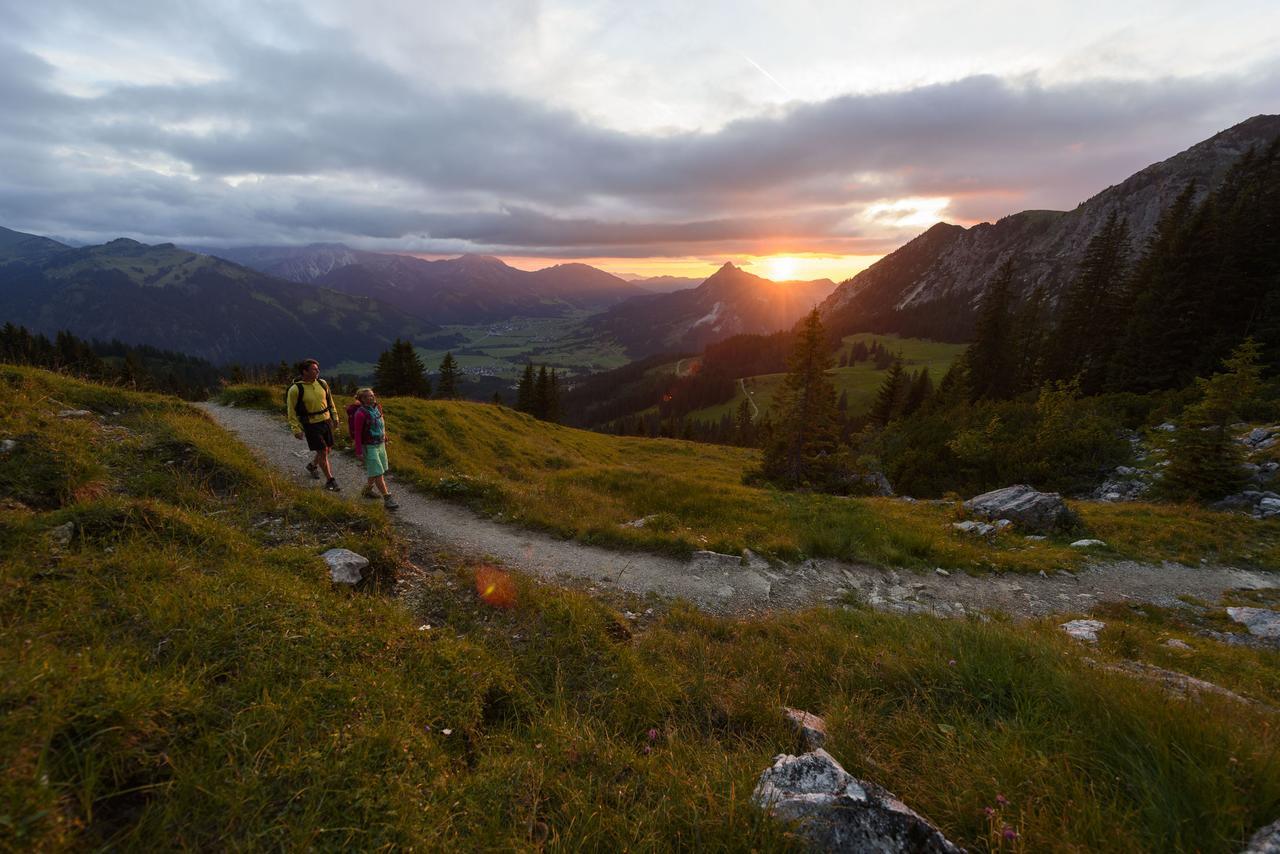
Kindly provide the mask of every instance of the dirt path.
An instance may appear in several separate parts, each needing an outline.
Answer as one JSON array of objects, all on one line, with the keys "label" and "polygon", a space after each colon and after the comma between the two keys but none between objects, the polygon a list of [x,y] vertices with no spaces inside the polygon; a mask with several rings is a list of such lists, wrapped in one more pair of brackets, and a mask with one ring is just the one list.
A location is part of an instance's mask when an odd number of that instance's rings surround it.
[{"label": "dirt path", "polygon": [[747,387],[743,378],[739,378],[738,382],[744,395],[750,404],[752,412],[751,421],[754,422],[760,417],[760,411]]},{"label": "dirt path", "polygon": [[[958,572],[945,575],[930,571],[888,570],[833,560],[810,560],[798,565],[774,564],[748,553],[747,559],[701,551],[688,561],[647,553],[606,550],[491,521],[459,506],[412,491],[389,477],[401,506],[396,521],[460,554],[487,559],[551,580],[576,579],[643,595],[649,592],[687,599],[711,613],[744,613],[797,608],[834,601],[851,594],[883,610],[959,615],[976,610],[1002,610],[1019,617],[1083,611],[1102,601],[1134,601],[1176,606],[1182,594],[1215,601],[1226,589],[1280,587],[1280,573],[1209,566],[1154,565],[1129,562],[1099,564],[1075,573],[1061,572],[1050,575],[968,576]],[[320,486],[303,471],[310,454],[287,430],[282,416],[212,404],[198,405],[218,423],[239,437],[268,464],[302,484]],[[334,456],[334,472],[348,500],[357,501],[364,481],[363,466],[346,453]],[[393,472],[396,450],[390,445]]]}]

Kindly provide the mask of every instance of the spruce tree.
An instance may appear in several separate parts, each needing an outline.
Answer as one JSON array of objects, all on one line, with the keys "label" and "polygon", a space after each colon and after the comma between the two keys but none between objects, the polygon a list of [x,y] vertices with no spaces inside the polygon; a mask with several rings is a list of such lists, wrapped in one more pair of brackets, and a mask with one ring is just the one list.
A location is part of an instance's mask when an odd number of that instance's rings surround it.
[{"label": "spruce tree", "polygon": [[1196,379],[1202,398],[1183,412],[1178,430],[1174,433],[1169,462],[1161,482],[1161,491],[1172,497],[1206,500],[1217,499],[1241,489],[1247,480],[1242,449],[1231,434],[1230,426],[1260,388],[1259,346],[1251,339],[1246,339],[1223,364],[1225,370],[1207,379]]},{"label": "spruce tree", "polygon": [[450,400],[458,398],[458,370],[456,361],[450,352],[446,352],[445,356],[442,360],[439,367],[439,377],[436,394],[437,398]]},{"label": "spruce tree", "polygon": [[533,396],[531,412],[538,419],[545,420],[549,411],[550,401],[550,382],[546,364],[540,366],[533,389]]},{"label": "spruce tree", "polygon": [[882,427],[890,423],[898,413],[899,403],[903,398],[906,382],[901,361],[894,360],[878,391],[870,412],[869,417],[872,423]]},{"label": "spruce tree", "polygon": [[1002,264],[987,286],[980,303],[974,340],[965,354],[973,399],[1008,399],[1013,395],[1015,379],[1012,353],[1012,320],[1010,310],[1012,298],[1013,264],[1011,258]]},{"label": "spruce tree", "polygon": [[387,396],[412,396],[425,398],[430,396],[431,388],[429,380],[426,376],[425,367],[416,352],[411,342],[397,338],[388,350],[383,352],[379,357],[375,369],[375,386],[378,393]]},{"label": "spruce tree", "polygon": [[549,374],[549,380],[547,396],[545,420],[555,423],[559,422],[561,415],[561,409],[560,392],[558,376],[556,371],[553,367]]},{"label": "spruce tree", "polygon": [[517,386],[517,395],[516,410],[532,414],[534,403],[535,379],[532,363],[527,363]]},{"label": "spruce tree", "polygon": [[802,321],[788,365],[789,369],[775,407],[781,415],[781,422],[764,451],[763,470],[765,477],[784,487],[831,487],[840,477],[838,448],[839,434],[839,419],[834,388],[825,372],[832,364],[819,312],[815,309]]},{"label": "spruce tree", "polygon": [[744,397],[740,402],[736,412],[735,425],[735,436],[737,444],[749,447],[755,445],[756,433],[752,417],[750,401]]},{"label": "spruce tree", "polygon": [[1047,372],[1050,379],[1066,381],[1079,375],[1081,391],[1086,394],[1096,394],[1104,389],[1108,368],[1123,330],[1129,232],[1126,222],[1113,209],[1099,231],[1091,238],[1079,273],[1063,294],[1061,314],[1050,341]]},{"label": "spruce tree", "polygon": [[933,385],[928,368],[926,366],[915,376],[907,392],[903,409],[903,416],[908,417],[920,410],[927,402],[933,391]]}]

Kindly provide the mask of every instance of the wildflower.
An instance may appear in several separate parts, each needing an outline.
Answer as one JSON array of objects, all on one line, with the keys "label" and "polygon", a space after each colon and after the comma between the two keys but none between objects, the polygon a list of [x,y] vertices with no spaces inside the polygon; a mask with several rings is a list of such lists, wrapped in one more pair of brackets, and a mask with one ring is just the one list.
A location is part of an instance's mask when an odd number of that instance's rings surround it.
[{"label": "wildflower", "polygon": [[1011,841],[1018,838],[1018,833],[1010,825],[1004,825],[1001,832],[1002,837],[1004,840]]},{"label": "wildflower", "polygon": [[950,659],[948,662],[948,666],[954,667],[957,663],[955,659]]},{"label": "wildflower", "polygon": [[997,804],[1001,806],[1006,806],[1010,803],[1008,799],[1002,794],[997,794],[996,799]]},{"label": "wildflower", "polygon": [[647,737],[650,742],[656,741],[658,737],[659,733],[656,728],[650,728],[647,732]]},{"label": "wildflower", "polygon": [[995,809],[989,806],[983,807],[983,812],[986,817],[989,818],[993,817],[995,814]]}]

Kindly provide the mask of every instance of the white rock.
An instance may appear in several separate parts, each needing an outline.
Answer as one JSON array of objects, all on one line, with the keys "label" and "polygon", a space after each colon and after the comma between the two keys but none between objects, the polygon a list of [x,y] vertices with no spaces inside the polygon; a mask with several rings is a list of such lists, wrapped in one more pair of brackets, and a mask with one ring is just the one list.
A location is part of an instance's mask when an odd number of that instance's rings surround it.
[{"label": "white rock", "polygon": [[993,525],[972,520],[966,520],[961,522],[952,523],[953,528],[964,533],[971,534],[977,536],[985,536],[991,534],[996,530]]},{"label": "white rock", "polygon": [[1106,542],[1096,539],[1081,539],[1071,543],[1070,546],[1074,548],[1081,548],[1102,547],[1106,546]]},{"label": "white rock", "polygon": [[1268,639],[1280,639],[1280,612],[1261,608],[1247,607],[1229,607],[1227,611],[1228,616],[1234,621],[1245,626],[1252,635]]},{"label": "white rock", "polygon": [[947,577],[951,574],[948,571],[942,568],[935,568],[935,573],[940,576]]},{"label": "white rock", "polygon": [[332,580],[336,583],[354,585],[359,583],[362,579],[362,570],[370,565],[369,559],[345,548],[335,548],[325,552],[322,556],[329,568]]},{"label": "white rock", "polygon": [[1154,428],[1155,430],[1163,432],[1172,432],[1176,430],[1176,425],[1166,422],[1161,424]]},{"label": "white rock", "polygon": [[0,453],[8,454],[17,448],[17,442],[12,439],[0,440]]},{"label": "white rock", "polygon": [[771,767],[761,773],[751,801],[780,820],[794,822],[813,850],[821,851],[878,852],[892,854],[910,852],[951,854],[961,851],[934,827],[881,786],[852,777],[826,750],[819,749],[798,756],[778,755]]},{"label": "white rock", "polygon": [[1080,620],[1073,620],[1060,625],[1065,632],[1078,640],[1089,643],[1096,643],[1098,639],[1097,633],[1106,627],[1104,622],[1096,620],[1084,619]]},{"label": "white rock", "polygon": [[1171,638],[1164,641],[1164,646],[1174,649],[1183,650],[1193,650],[1192,646],[1181,640],[1176,638]]},{"label": "white rock", "polygon": [[58,546],[65,547],[69,546],[74,536],[75,530],[75,526],[74,522],[69,521],[50,529],[50,534],[54,541]]},{"label": "white rock", "polygon": [[652,514],[622,524],[622,527],[635,528],[639,529],[644,528],[647,523],[656,518],[658,514]]},{"label": "white rock", "polygon": [[1241,854],[1280,854],[1280,820],[1258,830],[1251,839],[1248,846]]},{"label": "white rock", "polygon": [[88,417],[93,415],[92,411],[80,409],[64,409],[57,412],[57,417],[62,418]]},{"label": "white rock", "polygon": [[827,737],[827,729],[825,720],[821,717],[799,709],[788,707],[782,707],[783,715],[798,733],[808,749],[815,750],[824,747]]}]

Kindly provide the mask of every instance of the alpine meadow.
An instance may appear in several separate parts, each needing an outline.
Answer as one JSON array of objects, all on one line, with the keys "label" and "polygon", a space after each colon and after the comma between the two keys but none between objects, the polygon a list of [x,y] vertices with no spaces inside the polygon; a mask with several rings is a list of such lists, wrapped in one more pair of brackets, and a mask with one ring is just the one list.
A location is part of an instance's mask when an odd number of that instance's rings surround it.
[{"label": "alpine meadow", "polygon": [[0,123],[0,621],[0,851],[39,851],[1230,852],[1280,852],[1280,114],[1280,8],[1262,0],[1111,5],[761,4],[496,3],[171,5],[66,3],[47,8],[2,1]]}]

